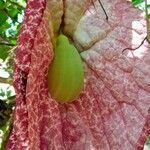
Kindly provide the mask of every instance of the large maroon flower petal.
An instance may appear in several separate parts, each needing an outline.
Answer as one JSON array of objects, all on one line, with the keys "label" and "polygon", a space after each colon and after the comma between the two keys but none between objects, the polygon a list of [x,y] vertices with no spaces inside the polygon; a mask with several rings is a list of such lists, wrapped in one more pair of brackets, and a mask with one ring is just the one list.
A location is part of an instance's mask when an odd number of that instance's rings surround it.
[{"label": "large maroon flower petal", "polygon": [[[149,51],[150,47],[146,41],[138,50],[134,51],[127,50],[122,54],[123,49],[130,47],[134,48],[139,45],[144,38],[145,34],[145,22],[142,17],[140,11],[134,8],[128,3],[122,0],[106,1],[105,6],[109,5],[108,10],[110,18],[109,25],[103,16],[100,24],[95,24],[99,19],[102,14],[99,15],[98,19],[91,16],[90,20],[82,17],[74,36],[75,41],[82,45],[87,50],[81,53],[84,62],[85,70],[85,86],[78,100],[70,104],[58,104],[55,100],[51,99],[48,92],[47,77],[48,67],[53,57],[52,46],[50,42],[50,38],[48,33],[47,8],[44,15],[45,0],[33,0],[28,2],[28,6],[26,12],[24,24],[21,31],[19,41],[19,46],[16,55],[16,62],[14,74],[14,84],[17,98],[16,107],[14,115],[14,123],[12,132],[7,145],[7,149],[11,150],[30,149],[36,150],[41,149],[52,149],[81,150],[85,149],[120,150],[127,150],[142,149],[147,135],[150,131],[149,113],[150,105],[150,89],[149,85],[150,65],[150,55]],[[83,31],[89,38],[85,41],[82,35]],[[133,24],[142,25],[138,30]],[[97,30],[93,34],[92,30],[95,26]]]}]

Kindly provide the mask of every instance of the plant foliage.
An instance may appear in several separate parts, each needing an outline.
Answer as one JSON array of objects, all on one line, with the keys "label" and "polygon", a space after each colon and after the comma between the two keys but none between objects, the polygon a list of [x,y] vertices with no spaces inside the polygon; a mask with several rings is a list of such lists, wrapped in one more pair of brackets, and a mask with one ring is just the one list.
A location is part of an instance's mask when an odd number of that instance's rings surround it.
[{"label": "plant foliage", "polygon": [[[14,55],[13,55],[17,41],[17,37],[19,33],[20,27],[23,20],[24,11],[26,4],[26,0],[0,0],[0,149],[4,149],[4,147],[10,127],[11,123],[11,115],[13,108],[15,100],[15,96],[13,92],[12,93],[12,88],[8,88],[12,86],[12,81],[11,83],[12,78]],[[3,69],[3,72],[7,72],[8,76],[4,78],[2,72]],[[8,87],[4,89],[3,83],[4,84],[6,84],[7,82]]]}]

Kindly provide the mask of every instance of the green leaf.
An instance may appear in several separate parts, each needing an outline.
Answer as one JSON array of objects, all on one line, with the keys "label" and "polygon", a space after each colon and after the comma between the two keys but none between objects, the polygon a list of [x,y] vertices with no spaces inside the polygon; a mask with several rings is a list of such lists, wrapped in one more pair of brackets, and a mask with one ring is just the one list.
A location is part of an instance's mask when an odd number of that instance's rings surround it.
[{"label": "green leaf", "polygon": [[17,44],[17,40],[16,39],[12,39],[11,41],[11,45],[12,44],[16,45]]},{"label": "green leaf", "polygon": [[12,92],[13,91],[9,90],[7,91],[6,92],[6,96],[9,97],[11,96]]},{"label": "green leaf", "polygon": [[1,27],[0,25],[0,36],[5,38],[6,37],[5,34],[7,30],[11,27],[11,24],[6,21]]},{"label": "green leaf", "polygon": [[143,2],[145,1],[143,0],[132,0],[133,5],[137,6],[138,5],[142,3]]},{"label": "green leaf", "polygon": [[2,0],[0,0],[0,9],[3,9],[5,7],[6,3]]},{"label": "green leaf", "polygon": [[150,9],[150,5],[149,3],[146,7],[149,9]]},{"label": "green leaf", "polygon": [[10,5],[10,6],[6,8],[7,12],[8,13],[10,17],[15,18],[16,18],[18,13],[20,12],[17,8],[12,5]]},{"label": "green leaf", "polygon": [[2,89],[0,89],[0,96],[3,97],[5,96],[5,91]]},{"label": "green leaf", "polygon": [[9,51],[10,47],[5,45],[0,45],[0,57],[2,60],[6,60],[6,58],[7,58],[9,54],[8,49]]},{"label": "green leaf", "polygon": [[4,13],[4,12],[0,10],[0,25],[1,27],[4,23],[5,25],[5,23],[8,18],[9,17],[5,14],[7,13]]},{"label": "green leaf", "polygon": [[0,129],[1,130],[3,131],[2,142],[0,139],[0,150],[5,150],[6,149],[6,145],[7,141],[11,128],[12,123],[12,119],[11,118],[6,122],[5,126],[4,126],[1,128]]}]

